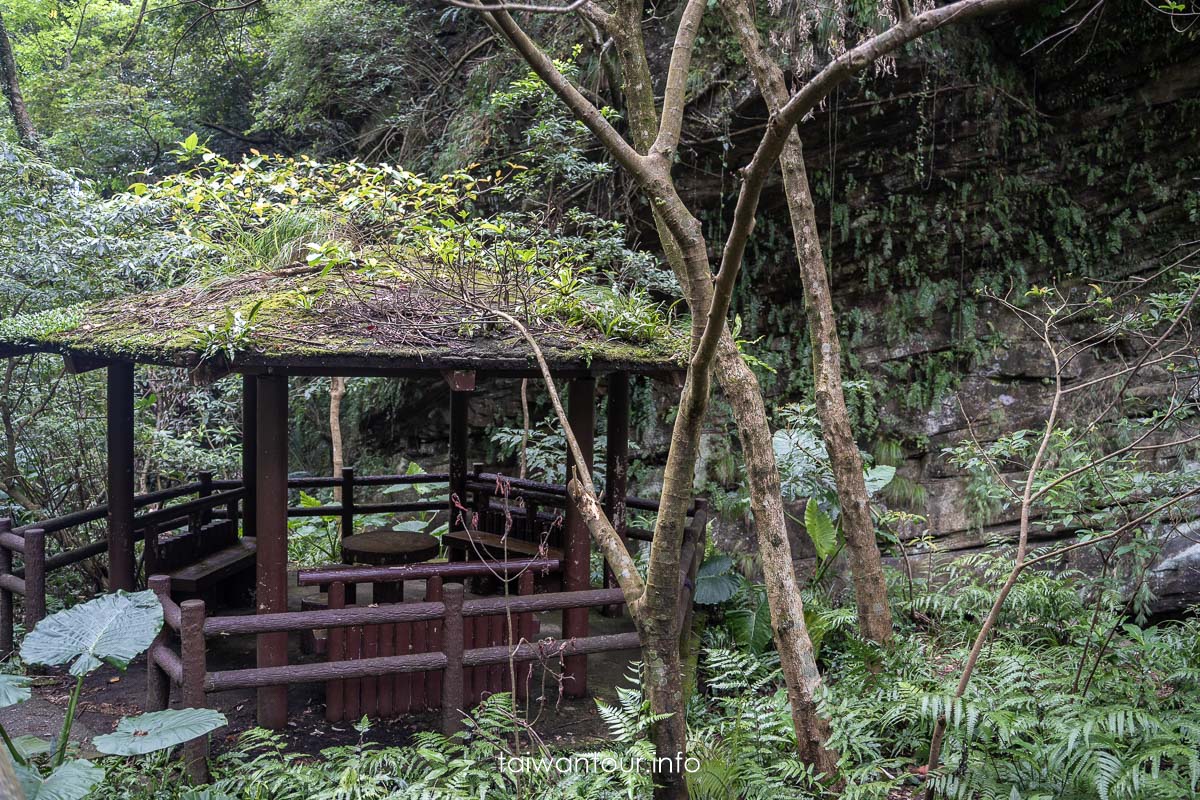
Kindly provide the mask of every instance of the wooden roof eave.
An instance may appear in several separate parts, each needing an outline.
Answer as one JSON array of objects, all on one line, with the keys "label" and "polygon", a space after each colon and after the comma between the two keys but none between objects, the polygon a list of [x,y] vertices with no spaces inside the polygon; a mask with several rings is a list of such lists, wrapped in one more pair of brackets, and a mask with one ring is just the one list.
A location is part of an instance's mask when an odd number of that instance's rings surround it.
[{"label": "wooden roof eave", "polygon": [[[190,370],[197,382],[206,383],[230,373],[355,377],[426,377],[456,370],[471,370],[482,378],[538,378],[541,373],[532,355],[525,357],[420,356],[385,354],[346,354],[277,356],[250,352],[238,354],[232,362],[203,361],[193,354],[158,352],[151,350],[130,354],[55,343],[0,343],[0,358],[10,358],[39,353],[63,356],[69,372],[76,374],[123,361],[152,366]],[[664,359],[659,362],[633,360],[588,358],[580,357],[567,359],[555,358],[547,359],[552,373],[563,378],[597,376],[618,372],[668,379],[684,374],[685,368]]]}]

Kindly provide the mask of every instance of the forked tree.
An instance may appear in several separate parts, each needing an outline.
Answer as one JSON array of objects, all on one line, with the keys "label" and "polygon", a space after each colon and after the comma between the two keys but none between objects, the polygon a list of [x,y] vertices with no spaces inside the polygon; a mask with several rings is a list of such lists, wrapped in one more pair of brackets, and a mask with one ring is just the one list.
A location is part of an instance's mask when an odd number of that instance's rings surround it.
[{"label": "forked tree", "polygon": [[[672,432],[647,572],[644,580],[603,510],[589,475],[577,471],[568,487],[623,592],[643,645],[644,688],[653,713],[671,715],[654,727],[654,742],[660,758],[673,761],[686,750],[680,656],[681,553],[699,440],[715,373],[732,407],[739,429],[776,642],[780,654],[801,756],[830,777],[836,772],[836,756],[825,748],[827,726],[819,717],[813,695],[821,680],[803,617],[803,607],[787,537],[779,475],[771,445],[771,429],[759,383],[739,353],[726,320],[765,182],[785,154],[790,164],[789,202],[800,223],[796,239],[811,313],[819,384],[818,402],[839,479],[862,632],[869,638],[886,643],[892,627],[878,549],[867,509],[858,452],[851,437],[841,394],[837,341],[830,294],[811,213],[811,192],[795,161],[800,152],[795,127],[845,81],[908,44],[944,26],[1019,7],[1030,0],[961,0],[939,7],[913,10],[905,0],[871,15],[886,22],[882,30],[870,30],[787,89],[765,59],[756,65],[750,30],[737,31],[772,111],[751,160],[740,170],[741,186],[725,241],[708,242],[697,214],[678,194],[672,172],[684,120],[688,73],[707,0],[687,0],[679,14],[667,75],[660,82],[651,71],[643,34],[645,10],[642,0],[578,1],[559,7],[525,3],[484,4],[463,0],[446,1],[478,12],[592,134],[648,200],[664,252],[680,284],[692,315],[690,356]],[[627,140],[585,94],[565,76],[513,16],[518,13],[575,13],[610,38],[617,56],[629,135]],[[686,797],[684,777],[674,770],[657,775],[658,797]],[[585,463],[547,373],[543,376],[576,463]],[[732,0],[726,11],[735,22],[752,16],[751,7]],[[721,251],[715,271],[709,257],[710,244]]]}]

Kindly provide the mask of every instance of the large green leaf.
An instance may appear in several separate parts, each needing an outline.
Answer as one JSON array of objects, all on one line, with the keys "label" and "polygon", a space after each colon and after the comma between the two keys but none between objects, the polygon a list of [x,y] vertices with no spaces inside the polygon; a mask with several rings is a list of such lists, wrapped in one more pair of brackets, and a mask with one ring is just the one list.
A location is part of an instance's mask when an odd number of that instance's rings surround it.
[{"label": "large green leaf", "polygon": [[123,670],[133,658],[148,648],[162,627],[162,608],[152,590],[129,594],[121,591],[70,608],[46,618],[25,638],[21,648],[22,659],[31,664],[58,665],[73,661],[69,671],[76,676],[86,675],[104,662]]},{"label": "large green leaf", "polygon": [[24,676],[9,674],[0,674],[0,708],[17,704],[23,702],[31,697],[31,691],[29,687],[30,679]]},{"label": "large green leaf", "polygon": [[65,763],[56,769],[47,777],[43,778],[36,768],[19,765],[15,766],[26,800],[81,800],[88,795],[93,787],[104,778],[104,770],[85,760],[77,759]]},{"label": "large green leaf", "polygon": [[735,639],[741,647],[755,653],[763,653],[773,641],[773,629],[771,623],[769,605],[763,587],[755,586],[748,591],[740,606],[727,612],[726,618]]},{"label": "large green leaf", "polygon": [[837,551],[838,547],[836,530],[833,523],[828,514],[821,510],[814,499],[810,498],[805,509],[804,520],[807,533],[814,546],[817,557],[822,560],[832,557]]},{"label": "large green leaf", "polygon": [[864,478],[867,490],[869,494],[875,494],[887,486],[894,479],[896,472],[896,467],[888,465],[878,465],[864,472]]},{"label": "large green leaf", "polygon": [[24,735],[13,738],[13,744],[23,759],[27,761],[34,756],[43,755],[53,750],[53,743],[40,737],[31,735]]},{"label": "large green leaf", "polygon": [[227,723],[226,718],[219,712],[209,709],[190,708],[177,710],[164,710],[121,719],[113,733],[95,737],[93,744],[100,752],[111,755],[128,756],[140,755],[172,747],[205,735]]},{"label": "large green leaf", "polygon": [[725,602],[732,598],[741,584],[741,578],[732,572],[733,560],[727,556],[718,556],[704,562],[698,569],[693,601],[702,605],[713,605]]}]

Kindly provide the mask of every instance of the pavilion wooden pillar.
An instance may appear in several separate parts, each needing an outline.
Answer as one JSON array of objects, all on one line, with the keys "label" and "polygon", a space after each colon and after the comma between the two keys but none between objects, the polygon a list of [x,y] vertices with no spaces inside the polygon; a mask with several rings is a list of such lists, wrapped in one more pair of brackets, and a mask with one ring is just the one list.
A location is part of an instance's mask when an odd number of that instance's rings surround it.
[{"label": "pavilion wooden pillar", "polygon": [[[288,382],[286,375],[264,375],[257,378],[257,458],[255,477],[257,504],[256,513],[257,567],[256,604],[258,614],[283,612],[287,610]],[[257,689],[257,719],[260,726],[270,729],[283,729],[287,719],[287,686],[275,686]],[[257,666],[261,668],[287,665],[287,633],[269,633],[257,635]]]},{"label": "pavilion wooden pillar", "polygon": [[[581,450],[586,463],[577,465],[569,453],[567,461],[567,481],[571,478],[572,468],[591,473],[593,461],[595,415],[595,382],[593,378],[581,378],[570,381],[568,389],[568,421]],[[566,592],[590,589],[590,566],[591,538],[589,530],[572,502],[568,500],[565,514],[563,587]],[[587,655],[565,657],[563,692],[568,697],[577,698],[587,695]],[[562,634],[564,640],[588,637],[588,608],[564,609],[562,616]]]},{"label": "pavilion wooden pillar", "polygon": [[107,547],[109,563],[109,591],[136,589],[136,571],[134,522],[134,364],[127,361],[116,361],[107,366],[107,450],[108,462],[107,485],[108,504],[107,521]]},{"label": "pavilion wooden pillar", "polygon": [[258,446],[257,439],[257,377],[250,375],[242,375],[243,395],[242,417],[243,425],[242,452],[242,480],[244,492],[242,517],[243,535],[249,537],[255,537],[257,528],[257,487],[256,483]]},{"label": "pavilion wooden pillar", "polygon": [[[630,420],[630,408],[629,377],[627,372],[614,372],[609,375],[607,383],[607,409],[606,490],[604,500],[604,511],[623,542],[627,542],[627,516],[626,499],[628,492],[628,463]],[[605,588],[616,588],[618,584],[610,568],[605,566]],[[618,616],[621,612],[622,606],[618,604],[604,607],[602,611],[606,616]]]},{"label": "pavilion wooden pillar", "polygon": [[452,371],[444,373],[444,377],[451,389],[448,473],[449,494],[448,498],[449,522],[450,530],[461,530],[469,526],[459,523],[460,516],[466,517],[470,513],[455,505],[455,497],[462,507],[470,508],[467,496],[468,447],[469,441],[468,415],[470,398],[475,388],[475,373],[471,371]]}]

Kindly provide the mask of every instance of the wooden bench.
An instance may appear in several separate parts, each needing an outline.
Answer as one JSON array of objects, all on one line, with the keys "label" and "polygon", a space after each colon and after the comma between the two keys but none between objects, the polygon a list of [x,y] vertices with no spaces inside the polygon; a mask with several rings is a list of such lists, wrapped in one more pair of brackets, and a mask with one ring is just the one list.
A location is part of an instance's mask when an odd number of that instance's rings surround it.
[{"label": "wooden bench", "polygon": [[172,592],[199,596],[253,568],[256,558],[256,541],[252,538],[242,538],[232,545],[215,552],[196,562],[170,573]]},{"label": "wooden bench", "polygon": [[230,520],[214,520],[204,524],[190,527],[184,531],[159,537],[152,552],[147,552],[147,571],[170,575],[172,596],[178,601],[195,598],[203,599],[215,606],[236,606],[248,601],[252,595],[256,557],[256,541],[252,538],[238,538],[236,526]]}]

